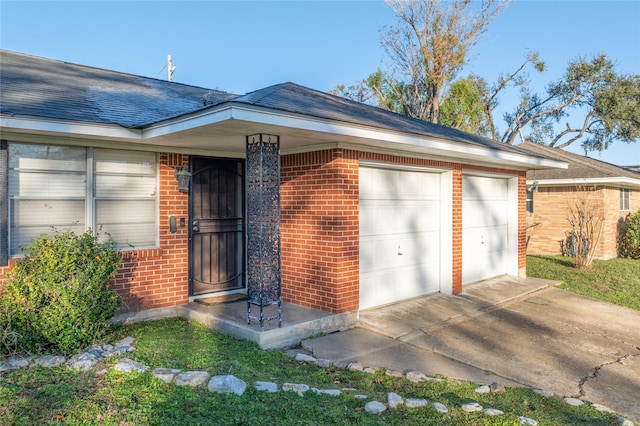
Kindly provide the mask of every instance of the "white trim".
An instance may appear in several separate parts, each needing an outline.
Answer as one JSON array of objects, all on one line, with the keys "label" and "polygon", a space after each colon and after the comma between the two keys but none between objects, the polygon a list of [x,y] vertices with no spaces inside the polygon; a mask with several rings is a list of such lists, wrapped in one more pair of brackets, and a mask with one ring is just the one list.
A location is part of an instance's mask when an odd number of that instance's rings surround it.
[{"label": "white trim", "polygon": [[463,154],[515,162],[527,165],[567,169],[569,164],[553,160],[512,153],[485,148],[466,143],[453,141],[414,134],[404,133],[383,129],[366,127],[353,124],[347,124],[339,122],[280,113],[267,110],[262,110],[230,105],[230,118],[255,123],[307,130],[338,135],[403,144],[409,149],[418,147],[438,150],[449,155]]},{"label": "white trim", "polygon": [[112,139],[119,139],[142,140],[142,131],[134,129],[128,129],[121,126],[65,120],[46,119],[0,116],[0,128],[16,131],[25,131],[43,133],[54,133],[70,135],[76,135],[84,137],[94,137]]},{"label": "white trim", "polygon": [[[450,168],[440,168],[419,166],[399,164],[386,162],[381,162],[373,160],[368,160],[359,160],[359,167],[363,167],[383,169],[397,170],[402,171],[413,171],[429,173],[444,173],[451,170]],[[443,193],[450,193],[450,188],[449,191]]]},{"label": "white trim", "polygon": [[488,172],[479,170],[469,169],[463,168],[462,173],[465,176],[474,176],[494,178],[507,178],[517,177],[514,171],[509,170],[505,170],[505,173]]},{"label": "white trim", "polygon": [[383,143],[400,144],[391,148],[391,152],[406,151],[411,152],[417,149],[437,151],[430,154],[453,158],[462,157],[460,162],[466,163],[473,160],[497,163],[509,161],[512,165],[528,168],[568,168],[567,164],[559,161],[493,149],[462,142],[451,141],[446,139],[377,128],[283,112],[231,102],[207,110],[155,124],[141,130],[124,128],[112,125],[73,122],[69,121],[8,117],[4,116],[0,117],[0,128],[21,132],[30,131],[91,138],[125,140],[152,143],[154,138],[160,137],[213,124],[236,120],[256,124],[281,127],[321,133],[327,135],[350,137]]},{"label": "white trim", "polygon": [[228,151],[221,151],[187,148],[173,146],[144,144],[135,142],[113,141],[98,139],[92,139],[71,137],[58,135],[52,135],[21,133],[2,131],[2,139],[6,139],[10,143],[36,144],[100,148],[161,153],[175,153],[193,155],[232,158],[245,158],[245,153],[232,152]]},{"label": "white trim", "polygon": [[595,185],[599,184],[608,185],[623,185],[640,186],[640,179],[635,179],[627,177],[603,177],[601,178],[584,178],[562,179],[546,179],[540,180],[532,179],[534,180],[527,179],[527,185],[532,185],[535,180],[539,186],[571,186],[588,184]]}]

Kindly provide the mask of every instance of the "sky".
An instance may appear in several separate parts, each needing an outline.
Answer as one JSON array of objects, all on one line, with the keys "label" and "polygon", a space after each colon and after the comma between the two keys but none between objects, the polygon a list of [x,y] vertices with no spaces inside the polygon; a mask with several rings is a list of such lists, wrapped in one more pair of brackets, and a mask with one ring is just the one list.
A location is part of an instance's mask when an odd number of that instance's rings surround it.
[{"label": "sky", "polygon": [[[381,30],[396,23],[396,16],[379,0],[340,1],[65,1],[18,1],[0,0],[0,48],[22,53],[161,79],[167,79],[167,55],[171,54],[176,68],[172,78],[176,82],[242,94],[276,84],[289,81],[326,92],[340,84],[355,84],[388,63],[380,42]],[[543,75],[531,75],[532,88],[539,90],[563,74],[569,61],[582,57],[589,58],[601,53],[607,54],[622,74],[640,73],[640,0],[589,1],[515,0],[491,23],[483,37],[470,52],[467,65],[461,76],[473,72],[490,82],[496,80],[500,73],[512,71],[521,64],[528,52],[537,51],[546,64],[547,70]],[[620,165],[640,165],[640,144],[616,143],[606,151],[588,153],[594,158]],[[504,95],[495,120],[500,130],[506,127],[500,116],[517,102],[513,95]],[[578,144],[568,150],[583,154]]]}]

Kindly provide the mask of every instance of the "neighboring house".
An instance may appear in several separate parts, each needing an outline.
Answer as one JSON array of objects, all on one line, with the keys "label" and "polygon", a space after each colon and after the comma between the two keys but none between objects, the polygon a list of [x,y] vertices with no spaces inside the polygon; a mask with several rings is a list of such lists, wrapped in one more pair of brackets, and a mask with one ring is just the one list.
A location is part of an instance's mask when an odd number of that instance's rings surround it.
[{"label": "neighboring house", "polygon": [[591,158],[529,142],[517,146],[534,154],[543,155],[568,163],[568,169],[540,170],[527,171],[527,215],[528,219],[527,254],[559,255],[567,245],[567,232],[570,228],[567,216],[569,204],[575,202],[578,192],[588,189],[590,199],[594,202],[594,206],[601,206],[604,219],[600,239],[594,256],[601,259],[617,257],[619,250],[618,244],[621,234],[624,230],[624,220],[629,214],[640,210],[640,174],[635,172],[629,167],[620,167]]},{"label": "neighboring house", "polygon": [[[113,284],[123,300],[121,313],[180,305],[200,297],[250,291],[267,279],[280,276],[283,301],[334,313],[348,312],[435,292],[459,294],[466,283],[504,274],[525,275],[526,214],[525,209],[526,170],[565,167],[564,163],[473,135],[410,118],[289,83],[280,84],[243,95],[234,94],[3,51],[1,55],[0,256],[0,273],[7,271],[34,237],[55,227],[80,232],[90,227],[108,232],[123,251],[124,261]],[[179,191],[178,177],[187,177],[186,187]],[[264,254],[273,256],[269,262],[258,263]]]}]

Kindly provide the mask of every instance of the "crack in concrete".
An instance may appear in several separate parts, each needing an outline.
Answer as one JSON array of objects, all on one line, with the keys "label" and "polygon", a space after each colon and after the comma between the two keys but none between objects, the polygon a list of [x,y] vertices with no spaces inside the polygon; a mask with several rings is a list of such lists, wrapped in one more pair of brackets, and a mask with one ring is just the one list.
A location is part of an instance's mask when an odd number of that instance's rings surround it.
[{"label": "crack in concrete", "polygon": [[585,396],[585,392],[584,387],[586,383],[589,379],[593,379],[597,378],[598,372],[604,367],[618,363],[625,365],[623,360],[627,359],[632,356],[634,357],[639,355],[626,354],[612,361],[606,362],[594,367],[593,371],[589,374],[581,378],[578,383],[578,393],[573,397],[577,398],[581,398]]}]

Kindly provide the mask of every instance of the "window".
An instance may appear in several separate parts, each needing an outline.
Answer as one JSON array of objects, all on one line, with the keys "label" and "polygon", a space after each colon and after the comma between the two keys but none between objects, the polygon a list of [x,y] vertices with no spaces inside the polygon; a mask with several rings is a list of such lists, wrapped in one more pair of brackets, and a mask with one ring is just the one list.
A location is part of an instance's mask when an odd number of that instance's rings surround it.
[{"label": "window", "polygon": [[534,209],[533,190],[527,190],[526,193],[526,212],[529,213],[534,213]]},{"label": "window", "polygon": [[620,191],[620,210],[626,211],[630,210],[630,190],[627,188],[621,188]]},{"label": "window", "polygon": [[106,149],[18,144],[9,144],[9,186],[8,190],[9,206],[9,255],[20,255],[39,234],[51,232],[51,227],[81,233],[90,228],[109,233],[120,248],[156,246],[157,236],[157,162],[155,153],[110,150]]}]

